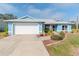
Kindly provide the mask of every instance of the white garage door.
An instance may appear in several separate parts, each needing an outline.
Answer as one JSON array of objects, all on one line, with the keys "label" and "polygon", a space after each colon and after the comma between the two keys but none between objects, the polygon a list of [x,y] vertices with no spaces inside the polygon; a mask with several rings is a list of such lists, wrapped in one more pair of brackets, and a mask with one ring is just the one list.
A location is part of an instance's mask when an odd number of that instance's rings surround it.
[{"label": "white garage door", "polygon": [[26,24],[22,23],[18,23],[16,24],[15,25],[15,31],[14,29],[15,34],[39,34],[39,24],[34,23],[32,24],[33,23],[29,24],[24,23]]}]

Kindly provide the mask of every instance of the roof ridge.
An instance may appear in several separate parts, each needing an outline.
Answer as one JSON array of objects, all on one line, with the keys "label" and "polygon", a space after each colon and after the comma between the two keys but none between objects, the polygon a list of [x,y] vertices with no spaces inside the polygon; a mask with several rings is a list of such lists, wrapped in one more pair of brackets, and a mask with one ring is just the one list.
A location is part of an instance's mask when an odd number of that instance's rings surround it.
[{"label": "roof ridge", "polygon": [[32,19],[34,18],[28,15],[24,15],[26,16],[23,16],[17,19],[26,19],[27,18]]}]

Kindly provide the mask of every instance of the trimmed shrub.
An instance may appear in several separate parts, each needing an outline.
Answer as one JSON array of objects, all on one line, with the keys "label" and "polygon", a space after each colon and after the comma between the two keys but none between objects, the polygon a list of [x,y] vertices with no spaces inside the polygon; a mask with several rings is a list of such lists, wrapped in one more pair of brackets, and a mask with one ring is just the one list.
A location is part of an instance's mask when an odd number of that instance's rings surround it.
[{"label": "trimmed shrub", "polygon": [[72,32],[70,33],[75,33],[79,32],[79,29],[72,29]]},{"label": "trimmed shrub", "polygon": [[43,31],[46,33],[48,33],[49,29],[47,28]]},{"label": "trimmed shrub", "polygon": [[51,37],[52,40],[63,40],[65,36],[65,33],[63,32],[58,33],[60,34],[52,34]]},{"label": "trimmed shrub", "polygon": [[62,39],[60,35],[54,35],[50,37],[52,38],[50,39],[55,40],[61,40]]},{"label": "trimmed shrub", "polygon": [[58,34],[60,34],[63,39],[65,37],[65,33],[62,31]]},{"label": "trimmed shrub", "polygon": [[49,30],[47,34],[50,35],[52,35],[53,31],[51,30]]}]

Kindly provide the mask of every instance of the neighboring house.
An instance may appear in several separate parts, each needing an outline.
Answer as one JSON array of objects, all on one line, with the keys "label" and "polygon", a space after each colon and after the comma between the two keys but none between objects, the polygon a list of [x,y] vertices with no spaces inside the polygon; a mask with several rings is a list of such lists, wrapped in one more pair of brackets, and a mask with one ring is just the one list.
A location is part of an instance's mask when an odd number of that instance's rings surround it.
[{"label": "neighboring house", "polygon": [[0,32],[3,32],[5,28],[5,22],[4,24],[3,19],[0,19]]},{"label": "neighboring house", "polygon": [[72,24],[75,24],[73,22],[61,21],[57,21],[50,19],[35,19],[27,17],[25,17],[21,18],[12,20],[4,20],[4,22],[8,22],[8,31],[9,35],[13,35],[22,34],[39,34],[43,33],[43,30],[47,28],[51,30],[57,31],[58,32],[62,32],[60,31],[64,30],[68,32],[71,32],[72,30]]}]

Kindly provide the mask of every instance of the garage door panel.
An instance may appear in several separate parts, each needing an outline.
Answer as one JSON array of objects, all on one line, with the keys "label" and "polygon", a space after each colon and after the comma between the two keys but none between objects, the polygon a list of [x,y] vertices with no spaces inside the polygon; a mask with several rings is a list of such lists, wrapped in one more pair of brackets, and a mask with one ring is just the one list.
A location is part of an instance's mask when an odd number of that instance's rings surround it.
[{"label": "garage door panel", "polygon": [[39,34],[39,28],[38,24],[15,24],[15,34]]}]

